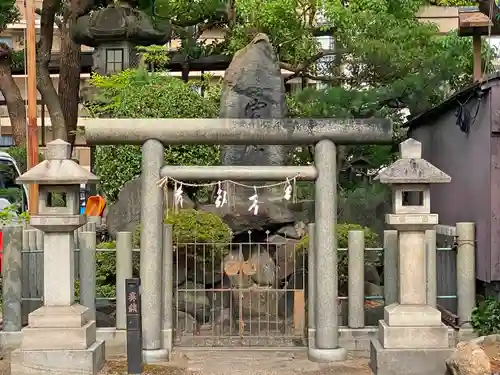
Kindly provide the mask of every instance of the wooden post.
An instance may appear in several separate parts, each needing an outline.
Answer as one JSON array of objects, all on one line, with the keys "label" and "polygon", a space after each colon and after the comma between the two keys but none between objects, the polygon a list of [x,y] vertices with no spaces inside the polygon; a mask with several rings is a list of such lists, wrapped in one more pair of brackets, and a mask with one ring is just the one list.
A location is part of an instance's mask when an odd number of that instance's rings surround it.
[{"label": "wooden post", "polygon": [[[26,37],[27,57],[26,55],[27,71],[27,92],[28,114],[27,139],[27,161],[28,169],[38,164],[38,140],[37,117],[37,98],[36,75],[36,40],[35,17],[35,0],[26,0],[26,18],[27,22]],[[38,214],[38,185],[33,184],[29,186],[29,211],[32,216]]]},{"label": "wooden post", "polygon": [[482,78],[482,69],[481,46],[481,35],[477,33],[473,35],[473,77],[474,81],[480,81]]}]

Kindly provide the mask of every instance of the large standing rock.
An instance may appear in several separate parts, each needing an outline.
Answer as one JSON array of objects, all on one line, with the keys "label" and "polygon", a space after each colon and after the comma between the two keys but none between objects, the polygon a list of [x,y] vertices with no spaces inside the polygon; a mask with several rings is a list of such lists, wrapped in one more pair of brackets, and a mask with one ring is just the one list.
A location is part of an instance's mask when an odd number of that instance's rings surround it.
[{"label": "large standing rock", "polygon": [[[251,43],[236,53],[225,74],[220,107],[220,118],[251,118],[280,119],[286,117],[285,89],[278,60],[266,34],[258,34]],[[248,212],[249,203],[248,198],[252,192],[248,189],[235,186],[228,193],[229,204],[225,211],[217,213],[228,223],[232,230],[236,232],[254,229],[261,230],[271,228],[275,229],[295,221],[293,213],[287,209],[282,198],[283,194],[282,189],[264,190],[259,191],[259,199],[262,203],[258,215],[254,216],[253,212]],[[267,145],[251,146],[238,145],[221,147],[221,153],[222,165],[285,165],[287,149],[282,146]],[[261,185],[261,180],[247,183]],[[205,209],[212,211],[214,207]]]},{"label": "large standing rock", "polygon": [[[129,231],[134,232],[140,221],[140,214],[141,208],[140,204],[141,200],[141,183],[140,176],[128,182],[127,181],[121,190],[115,203],[109,206],[106,218],[106,225],[109,234],[114,238],[119,231]],[[194,204],[185,194],[183,197],[183,208],[194,208]],[[172,190],[169,190],[167,202],[174,203]]]},{"label": "large standing rock", "polygon": [[446,360],[447,374],[452,375],[491,375],[491,369],[490,360],[482,348],[478,345],[472,342],[460,342],[457,346],[453,354]]}]

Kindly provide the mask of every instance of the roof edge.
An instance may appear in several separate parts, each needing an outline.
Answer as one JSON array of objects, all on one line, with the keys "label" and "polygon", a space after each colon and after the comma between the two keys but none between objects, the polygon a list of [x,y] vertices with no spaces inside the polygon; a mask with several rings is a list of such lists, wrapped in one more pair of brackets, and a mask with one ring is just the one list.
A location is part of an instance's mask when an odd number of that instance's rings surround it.
[{"label": "roof edge", "polygon": [[472,92],[476,90],[485,91],[490,89],[492,82],[500,79],[500,72],[497,72],[480,81],[475,82],[458,91],[440,103],[426,111],[418,114],[412,117],[403,124],[402,127],[412,129],[423,125],[430,120],[434,120],[438,116],[444,114],[447,110],[456,105],[456,102],[468,97],[469,97]]}]

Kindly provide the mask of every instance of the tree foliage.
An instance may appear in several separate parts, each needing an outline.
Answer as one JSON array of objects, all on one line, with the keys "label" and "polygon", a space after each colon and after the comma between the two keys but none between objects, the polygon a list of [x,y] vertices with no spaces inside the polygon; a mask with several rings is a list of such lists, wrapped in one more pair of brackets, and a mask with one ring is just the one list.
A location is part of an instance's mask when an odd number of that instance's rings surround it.
[{"label": "tree foliage", "polygon": [[[94,116],[107,117],[148,118],[209,118],[217,116],[218,110],[216,103],[202,97],[196,92],[194,87],[176,78],[160,73],[149,74],[142,70],[127,70],[111,76],[94,75],[89,83],[99,89],[99,96],[86,105]],[[100,146],[96,148],[95,163],[95,173],[101,177],[100,184],[101,193],[110,201],[114,201],[123,184],[140,174],[141,158],[140,146]],[[165,163],[175,165],[210,165],[217,164],[219,160],[219,151],[217,147],[200,145],[194,146],[167,146],[165,153]]]},{"label": "tree foliage", "polygon": [[429,0],[429,5],[443,6],[447,7],[460,6],[477,6],[477,2],[472,0]]},{"label": "tree foliage", "polygon": [[0,33],[4,31],[8,24],[14,23],[18,21],[20,14],[18,9],[16,6],[16,0],[0,0]]}]

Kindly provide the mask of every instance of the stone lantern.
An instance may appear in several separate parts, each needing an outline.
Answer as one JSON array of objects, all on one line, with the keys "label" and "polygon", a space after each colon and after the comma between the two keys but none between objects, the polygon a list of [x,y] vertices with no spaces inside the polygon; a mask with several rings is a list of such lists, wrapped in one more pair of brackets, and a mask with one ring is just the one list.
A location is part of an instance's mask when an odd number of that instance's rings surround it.
[{"label": "stone lantern", "polygon": [[22,330],[22,341],[20,347],[12,353],[11,370],[12,375],[35,374],[73,373],[95,375],[104,365],[104,343],[96,340],[96,324],[91,311],[87,308],[74,302],[74,242],[75,230],[86,223],[86,217],[79,214],[79,192],[80,184],[97,183],[99,179],[70,159],[71,149],[70,144],[61,140],[56,140],[47,144],[46,159],[19,177],[16,182],[23,184],[39,184],[39,214],[31,217],[30,225],[44,232],[44,289],[43,306],[29,314],[27,327]]},{"label": "stone lantern", "polygon": [[422,158],[422,144],[412,138],[400,143],[400,159],[382,171],[376,178],[382,183],[391,185],[393,192],[393,213],[386,215],[386,223],[398,230],[399,242],[399,289],[398,302],[385,307],[384,320],[380,320],[378,340],[371,340],[371,366],[374,374],[406,374],[417,375],[445,373],[444,362],[451,352],[449,345],[447,328],[441,321],[441,313],[427,302],[426,287],[427,282],[425,232],[438,224],[438,215],[430,212],[430,185],[437,183],[449,183],[452,178]]},{"label": "stone lantern", "polygon": [[172,33],[172,25],[165,21],[161,26],[162,30],[157,30],[151,21],[150,17],[136,7],[129,1],[121,1],[120,3],[112,2],[105,8],[95,10],[78,18],[76,23],[71,28],[72,39],[79,44],[94,47],[93,58],[93,71],[102,75],[113,74],[138,65],[139,61],[137,54],[136,46],[163,45],[169,41]]}]

